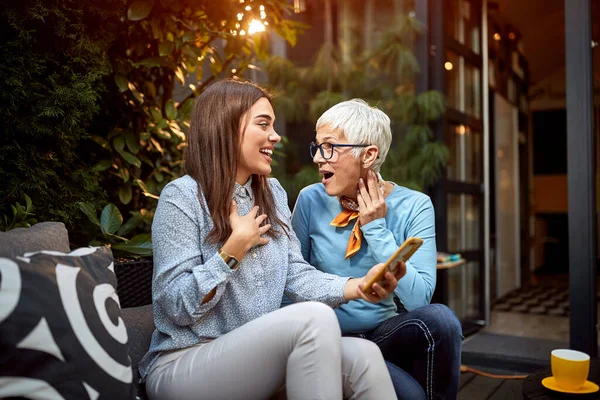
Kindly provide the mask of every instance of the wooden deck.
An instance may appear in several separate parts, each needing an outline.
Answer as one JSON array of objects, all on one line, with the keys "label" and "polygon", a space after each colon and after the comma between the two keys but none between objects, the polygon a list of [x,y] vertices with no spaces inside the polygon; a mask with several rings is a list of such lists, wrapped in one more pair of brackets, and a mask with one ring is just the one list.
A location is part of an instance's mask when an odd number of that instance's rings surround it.
[{"label": "wooden deck", "polygon": [[519,379],[498,379],[486,377],[469,372],[462,372],[460,378],[458,400],[497,400],[518,399],[522,399],[522,386],[523,380]]}]

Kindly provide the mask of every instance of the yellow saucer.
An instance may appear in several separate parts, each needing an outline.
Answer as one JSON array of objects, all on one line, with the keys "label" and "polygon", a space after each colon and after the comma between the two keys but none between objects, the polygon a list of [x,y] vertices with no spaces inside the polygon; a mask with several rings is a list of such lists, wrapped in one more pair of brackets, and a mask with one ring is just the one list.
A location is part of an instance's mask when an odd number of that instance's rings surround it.
[{"label": "yellow saucer", "polygon": [[586,381],[582,387],[574,391],[562,389],[557,385],[554,377],[550,376],[542,380],[542,385],[551,390],[565,393],[578,394],[587,394],[596,392],[599,390],[599,386],[591,381]]}]

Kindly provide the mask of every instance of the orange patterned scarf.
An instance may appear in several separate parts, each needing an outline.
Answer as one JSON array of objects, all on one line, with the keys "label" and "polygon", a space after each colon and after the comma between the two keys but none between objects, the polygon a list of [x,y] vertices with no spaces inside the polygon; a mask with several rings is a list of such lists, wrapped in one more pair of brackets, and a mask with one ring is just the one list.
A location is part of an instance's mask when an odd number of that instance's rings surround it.
[{"label": "orange patterned scarf", "polygon": [[346,250],[345,259],[347,259],[355,255],[360,249],[362,242],[362,233],[360,229],[358,205],[355,201],[341,196],[340,201],[343,207],[342,212],[336,216],[330,224],[331,226],[340,227],[346,227],[352,220],[357,219],[351,233]]}]

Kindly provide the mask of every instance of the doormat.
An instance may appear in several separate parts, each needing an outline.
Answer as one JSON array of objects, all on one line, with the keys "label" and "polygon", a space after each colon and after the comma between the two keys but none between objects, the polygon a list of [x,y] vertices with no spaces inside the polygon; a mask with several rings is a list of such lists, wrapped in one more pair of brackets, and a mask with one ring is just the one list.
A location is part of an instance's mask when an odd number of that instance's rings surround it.
[{"label": "doormat", "polygon": [[[514,312],[543,315],[556,316],[569,316],[569,290],[568,283],[556,284],[550,285],[544,285],[524,287],[515,290],[495,301],[492,307],[494,311]],[[597,290],[597,301],[600,300],[600,291]]]}]

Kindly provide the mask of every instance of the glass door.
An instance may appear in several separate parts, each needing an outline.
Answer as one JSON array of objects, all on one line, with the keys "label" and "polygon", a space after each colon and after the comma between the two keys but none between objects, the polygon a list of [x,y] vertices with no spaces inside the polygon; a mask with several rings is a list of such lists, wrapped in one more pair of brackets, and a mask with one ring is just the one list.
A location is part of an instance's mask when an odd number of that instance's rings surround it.
[{"label": "glass door", "polygon": [[444,123],[438,132],[438,138],[443,139],[450,150],[450,158],[444,179],[436,186],[433,196],[437,214],[436,225],[438,236],[438,250],[451,253],[459,253],[466,261],[465,265],[438,271],[437,301],[443,302],[453,309],[463,324],[463,330],[466,335],[485,324],[485,291],[484,228],[483,163],[484,159],[483,142],[483,91],[481,35],[482,21],[481,0],[449,0],[444,2],[443,18],[443,60],[441,60],[442,89],[447,96],[447,110]]},{"label": "glass door", "polygon": [[495,292],[498,298],[521,286],[520,228],[519,177],[518,120],[518,112],[517,108],[497,92],[494,97],[494,130],[495,178],[495,224],[496,228],[495,263]]}]

